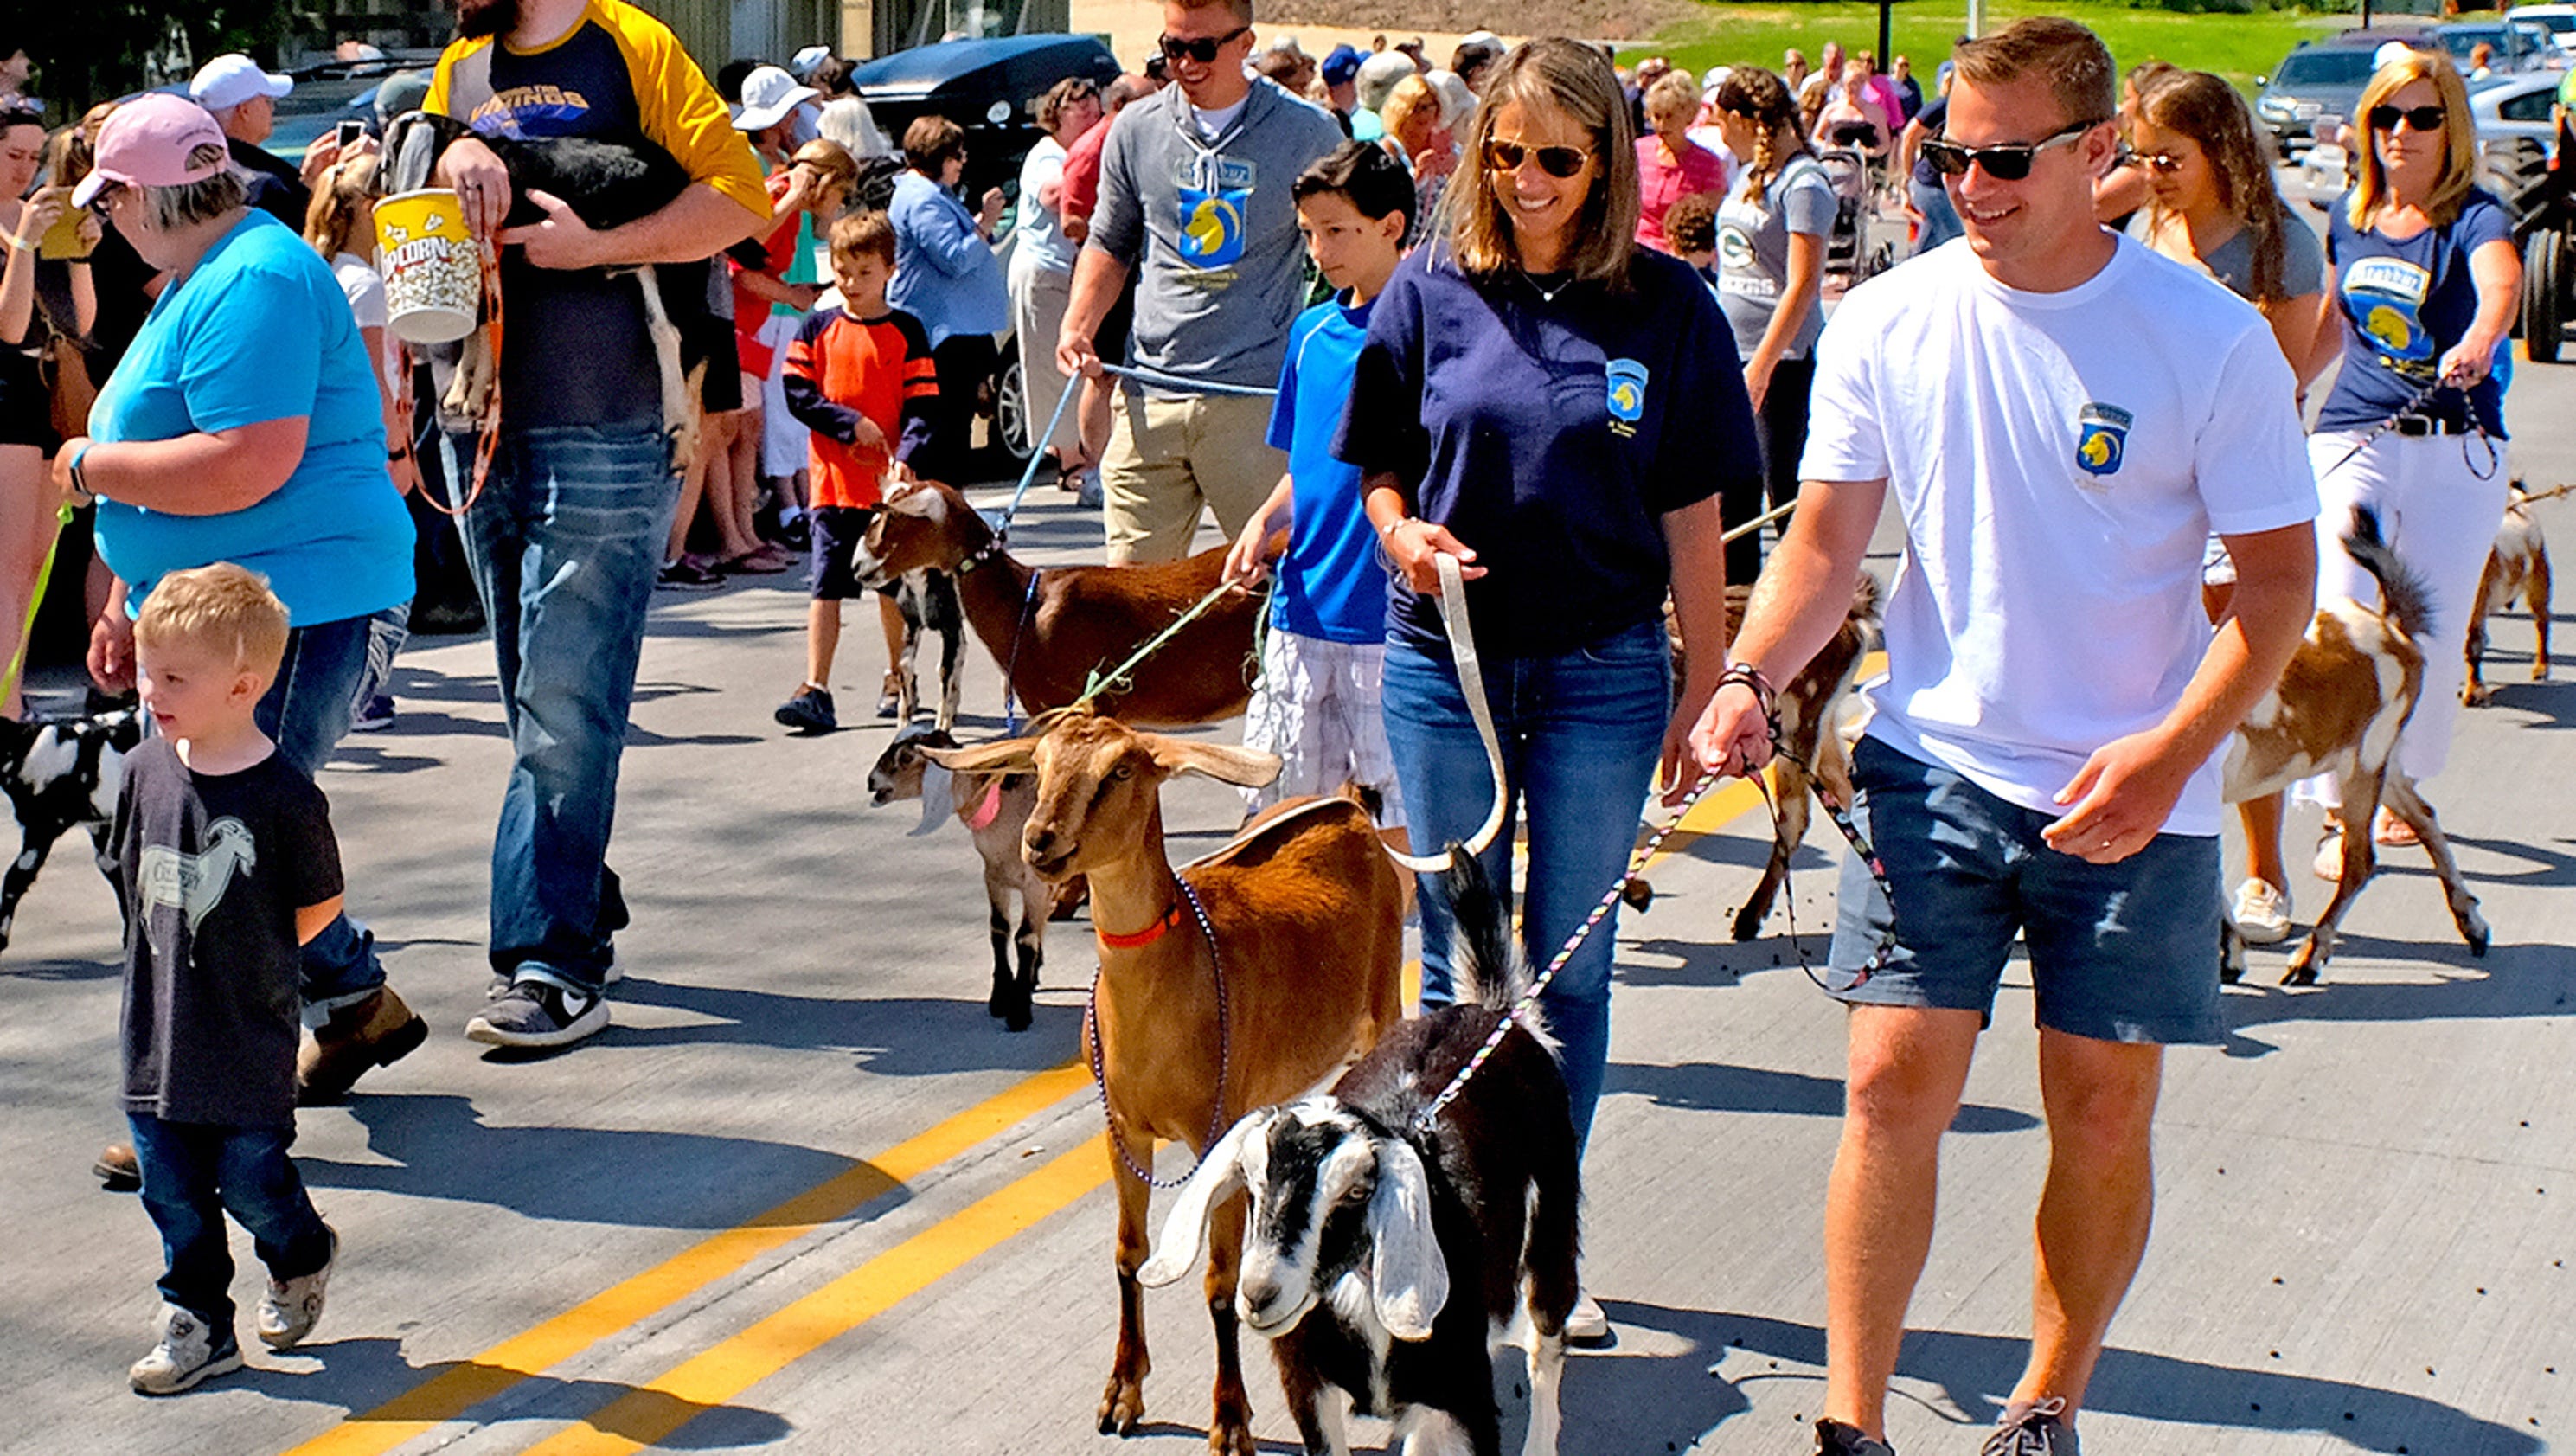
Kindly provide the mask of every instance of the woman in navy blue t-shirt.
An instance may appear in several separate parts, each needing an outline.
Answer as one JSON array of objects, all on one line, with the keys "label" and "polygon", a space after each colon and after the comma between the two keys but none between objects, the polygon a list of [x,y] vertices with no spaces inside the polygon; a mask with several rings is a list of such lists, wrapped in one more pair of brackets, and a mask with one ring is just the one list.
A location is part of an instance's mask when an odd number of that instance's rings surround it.
[{"label": "woman in navy blue t-shirt", "polygon": [[[1368,514],[1394,564],[1383,703],[1389,739],[1417,848],[1466,839],[1485,817],[1494,791],[1439,621],[1436,555],[1464,562],[1469,613],[1517,809],[1529,822],[1523,934],[1534,966],[1544,964],[1622,872],[1660,755],[1668,779],[1681,763],[1685,735],[1723,668],[1723,577],[1717,492],[1730,478],[1755,476],[1759,463],[1732,333],[1707,287],[1685,263],[1634,245],[1638,191],[1629,112],[1609,64],[1591,47],[1542,38],[1511,51],[1493,75],[1444,205],[1445,227],[1400,267],[1374,309],[1336,454],[1363,472]],[[1552,983],[1543,1006],[1562,1047],[1578,1135],[1587,1133],[1606,1064],[1612,925],[1604,922]],[[1422,889],[1425,1005],[1450,1001],[1448,906],[1429,879]],[[1674,702],[1662,604],[1670,588],[1688,650],[1689,679]],[[1509,885],[1510,821],[1484,858],[1497,883]]]},{"label": "woman in navy blue t-shirt", "polygon": [[[2423,691],[2398,748],[2398,766],[2419,784],[2442,770],[2457,714],[2469,604],[2505,506],[2503,387],[2491,369],[2519,296],[2521,271],[2507,210],[2475,184],[2478,144],[2464,84],[2446,56],[2412,51],[2376,72],[2356,108],[2366,135],[2354,188],[2332,214],[2327,244],[2330,301],[2312,371],[2339,347],[2343,367],[2321,409],[2310,455],[2319,472],[2319,599],[2376,600],[2376,585],[2339,546],[2355,503],[2374,506],[2392,547],[2431,589],[2438,640],[2426,642]],[[2332,819],[2317,861],[2322,878],[2333,880],[2340,868],[2340,821]],[[2383,845],[2411,844],[2413,833],[2384,815],[2376,834]],[[2315,796],[2336,807],[2331,781],[2314,781]]]}]

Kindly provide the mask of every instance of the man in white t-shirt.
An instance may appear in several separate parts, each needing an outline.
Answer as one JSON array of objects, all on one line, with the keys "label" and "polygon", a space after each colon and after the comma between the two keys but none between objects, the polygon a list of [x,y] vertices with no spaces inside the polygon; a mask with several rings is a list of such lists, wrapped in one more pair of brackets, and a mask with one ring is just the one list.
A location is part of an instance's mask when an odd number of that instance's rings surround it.
[{"label": "man in white t-shirt", "polygon": [[[2095,225],[2089,185],[2114,159],[2115,70],[2099,39],[2071,21],[2033,18],[1961,46],[1945,139],[1925,145],[1964,221],[1970,247],[1938,250],[1850,294],[1821,337],[1799,512],[1755,592],[1728,677],[1693,736],[1703,764],[1747,773],[1769,758],[1770,683],[1786,682],[1833,633],[1891,489],[1909,547],[1886,611],[1888,673],[1868,687],[1874,715],[1854,757],[1854,785],[1894,899],[1855,856],[1844,873],[1829,982],[1849,1007],[1848,1113],[1826,1200],[1828,1379],[1817,1440],[1830,1456],[1887,1456],[1883,1402],[1933,1228],[1937,1159],[2016,932],[2028,946],[2052,1152],[2038,1212],[2034,1342],[2028,1366],[1985,1449],[1992,1456],[2074,1456],[2074,1416],[2151,1222],[2150,1131],[2164,1044],[2219,1042],[2219,789],[2213,754],[2293,653],[2312,607],[2314,492],[2294,407],[2294,381],[2259,314],[2217,285]],[[2199,541],[2215,530],[2242,567],[2235,615],[2212,632],[2197,606]]]}]

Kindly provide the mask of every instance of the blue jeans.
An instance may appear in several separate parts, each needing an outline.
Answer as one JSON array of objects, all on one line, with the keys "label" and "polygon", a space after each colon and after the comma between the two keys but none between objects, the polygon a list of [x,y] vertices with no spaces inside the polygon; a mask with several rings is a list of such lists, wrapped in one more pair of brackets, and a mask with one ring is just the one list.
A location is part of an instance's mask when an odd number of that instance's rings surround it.
[{"label": "blue jeans", "polygon": [[165,1301],[200,1317],[215,1331],[230,1330],[235,1310],[228,1292],[234,1269],[222,1216],[227,1211],[253,1235],[256,1253],[273,1277],[282,1280],[312,1274],[330,1261],[330,1233],[313,1206],[288,1152],[295,1134],[291,1124],[273,1128],[248,1128],[169,1122],[145,1113],[128,1113],[141,1179],[141,1199],[162,1238],[166,1271],[156,1286]]},{"label": "blue jeans", "polygon": [[1919,255],[1963,235],[1963,225],[1945,187],[1938,183],[1928,186],[1908,179],[1909,198],[1923,219],[1914,243],[1913,254]]},{"label": "blue jeans", "polygon": [[[1487,660],[1483,669],[1513,803],[1496,838],[1480,859],[1509,904],[1515,819],[1527,816],[1529,862],[1521,934],[1535,975],[1625,872],[1671,710],[1671,666],[1663,625],[1647,622],[1560,657]],[[1494,790],[1486,760],[1451,662],[1404,643],[1389,641],[1382,711],[1416,853],[1472,836],[1489,811]],[[1559,1042],[1579,1145],[1587,1139],[1606,1070],[1616,907],[1552,981],[1540,1005]],[[1423,1005],[1447,1005],[1456,998],[1450,970],[1451,911],[1437,876],[1420,880]]]},{"label": "blue jeans", "polygon": [[[375,613],[291,630],[277,676],[254,710],[255,723],[277,744],[281,754],[309,777],[317,774],[350,726],[357,694],[367,682],[381,682],[406,633],[408,602]],[[387,979],[368,930],[343,913],[303,947],[300,986],[306,1024],[320,1027],[332,1012],[371,996]]]},{"label": "blue jeans", "polygon": [[[606,980],[611,936],[626,919],[615,877],[604,864],[644,626],[678,490],[668,443],[651,425],[538,427],[504,431],[486,487],[464,523],[471,564],[493,635],[501,696],[515,757],[503,800],[492,856],[489,955],[496,972],[596,993]],[[470,479],[473,440],[451,436],[451,479]]]}]

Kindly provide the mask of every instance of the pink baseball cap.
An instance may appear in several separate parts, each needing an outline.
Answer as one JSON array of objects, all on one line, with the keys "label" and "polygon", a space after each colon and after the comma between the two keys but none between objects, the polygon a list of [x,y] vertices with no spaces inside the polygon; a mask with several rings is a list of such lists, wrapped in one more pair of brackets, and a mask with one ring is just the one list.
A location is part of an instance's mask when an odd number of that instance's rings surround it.
[{"label": "pink baseball cap", "polygon": [[226,139],[212,116],[193,100],[171,93],[156,91],[118,107],[105,122],[96,141],[94,168],[73,192],[72,205],[86,208],[108,184],[167,188],[202,181],[221,172],[230,162]]}]

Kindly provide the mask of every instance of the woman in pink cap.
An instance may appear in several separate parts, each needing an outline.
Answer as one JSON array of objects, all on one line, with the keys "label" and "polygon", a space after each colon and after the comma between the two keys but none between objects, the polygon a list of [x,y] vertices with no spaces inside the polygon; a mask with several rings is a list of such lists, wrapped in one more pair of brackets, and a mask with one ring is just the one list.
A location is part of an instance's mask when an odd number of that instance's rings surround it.
[{"label": "woman in pink cap", "polygon": [[[412,527],[387,468],[409,443],[389,440],[372,363],[331,267],[290,228],[249,206],[212,116],[183,97],[155,93],[119,107],[100,132],[94,169],[73,192],[74,205],[101,207],[137,254],[171,279],[94,403],[89,434],[66,440],[54,466],[58,487],[98,499],[96,541],[117,582],[91,636],[89,670],[104,690],[132,686],[133,616],[166,574],[228,560],[266,577],[293,624],[282,665],[254,716],[283,756],[310,777],[348,729],[361,680],[382,674],[402,636],[411,592]],[[305,947],[303,996],[316,1036],[298,1062],[299,1094],[308,1102],[334,1100],[363,1072],[417,1047],[426,1028],[387,986],[368,933],[343,915]]]}]

